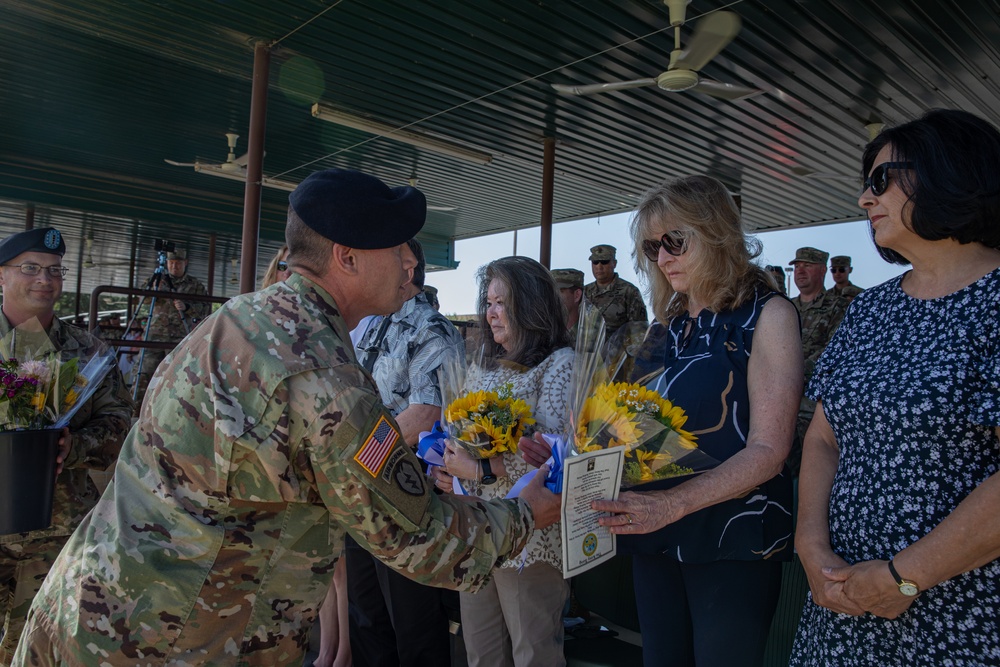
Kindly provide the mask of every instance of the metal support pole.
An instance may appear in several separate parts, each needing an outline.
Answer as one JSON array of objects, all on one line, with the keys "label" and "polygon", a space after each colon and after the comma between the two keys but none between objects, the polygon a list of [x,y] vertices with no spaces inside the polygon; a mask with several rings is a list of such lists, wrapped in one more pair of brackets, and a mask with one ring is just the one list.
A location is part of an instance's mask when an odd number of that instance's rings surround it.
[{"label": "metal support pole", "polygon": [[246,167],[246,181],[241,256],[240,287],[241,294],[256,290],[255,284],[260,221],[262,178],[262,166],[266,125],[266,116],[270,53],[268,44],[259,42],[255,45],[248,141],[248,161]]},{"label": "metal support pole", "polygon": [[555,152],[555,138],[544,138],[544,147],[542,193],[542,203],[540,219],[540,244],[539,263],[550,269],[551,255],[554,178]]}]

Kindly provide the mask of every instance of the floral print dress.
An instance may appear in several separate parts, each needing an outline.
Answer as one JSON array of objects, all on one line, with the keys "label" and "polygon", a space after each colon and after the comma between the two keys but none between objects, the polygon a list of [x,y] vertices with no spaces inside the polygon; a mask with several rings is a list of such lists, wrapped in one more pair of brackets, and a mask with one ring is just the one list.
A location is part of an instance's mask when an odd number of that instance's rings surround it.
[{"label": "floral print dress", "polygon": [[[1000,468],[1000,445],[995,433],[1000,417],[1000,268],[957,292],[937,299],[921,300],[906,295],[898,278],[857,296],[817,367],[809,389],[810,396],[820,401],[839,445],[840,457],[832,488],[829,515],[831,549],[849,563],[890,558],[935,528],[968,494]],[[1000,559],[924,591],[906,612],[893,621],[867,614],[857,617],[831,612],[807,599],[793,650],[791,665],[963,666],[1000,664]]]}]

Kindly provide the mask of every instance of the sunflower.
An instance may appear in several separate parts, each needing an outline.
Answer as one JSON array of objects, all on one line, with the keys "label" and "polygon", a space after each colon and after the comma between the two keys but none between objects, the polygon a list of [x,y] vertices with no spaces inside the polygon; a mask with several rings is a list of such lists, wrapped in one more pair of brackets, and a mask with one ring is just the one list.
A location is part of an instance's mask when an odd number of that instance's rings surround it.
[{"label": "sunflower", "polygon": [[525,401],[512,397],[513,386],[509,382],[494,391],[472,391],[452,401],[445,410],[445,420],[452,435],[458,439],[474,457],[487,458],[506,451],[517,452],[517,444],[527,425],[535,423],[530,407]]}]

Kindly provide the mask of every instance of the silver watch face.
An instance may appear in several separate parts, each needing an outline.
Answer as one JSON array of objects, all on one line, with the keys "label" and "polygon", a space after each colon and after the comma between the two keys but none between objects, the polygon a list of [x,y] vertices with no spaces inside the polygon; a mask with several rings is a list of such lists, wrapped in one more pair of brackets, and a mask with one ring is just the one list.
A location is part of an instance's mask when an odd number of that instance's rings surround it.
[{"label": "silver watch face", "polygon": [[899,585],[899,589],[902,594],[908,596],[913,597],[918,595],[919,590],[915,584],[905,581]]}]

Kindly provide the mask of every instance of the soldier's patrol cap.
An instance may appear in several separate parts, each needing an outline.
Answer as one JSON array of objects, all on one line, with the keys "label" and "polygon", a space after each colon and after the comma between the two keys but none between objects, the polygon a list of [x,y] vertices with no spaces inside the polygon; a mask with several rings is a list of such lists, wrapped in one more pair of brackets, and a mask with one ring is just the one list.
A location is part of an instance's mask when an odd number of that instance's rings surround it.
[{"label": "soldier's patrol cap", "polygon": [[169,260],[187,260],[187,254],[185,250],[181,249],[176,249],[175,251],[166,253],[166,258]]},{"label": "soldier's patrol cap", "polygon": [[852,260],[850,256],[835,256],[830,259],[830,267],[851,267]]},{"label": "soldier's patrol cap", "polygon": [[610,245],[602,244],[592,247],[591,250],[590,261],[595,261],[616,260],[616,248]]},{"label": "soldier's patrol cap", "polygon": [[796,250],[795,259],[789,263],[794,264],[799,262],[821,264],[826,265],[829,258],[829,253],[810,247],[803,247]]},{"label": "soldier's patrol cap", "polygon": [[50,227],[43,227],[13,234],[0,241],[0,264],[5,264],[19,255],[26,252],[39,252],[62,256],[66,253],[66,247],[61,234],[57,229]]},{"label": "soldier's patrol cap", "polygon": [[580,288],[581,290],[584,286],[584,273],[578,269],[568,268],[566,269],[554,269],[550,271],[552,277],[558,289]]},{"label": "soldier's patrol cap", "polygon": [[438,288],[428,285],[424,285],[423,291],[429,295],[437,297],[438,293]]},{"label": "soldier's patrol cap", "polygon": [[358,249],[379,249],[395,247],[415,237],[424,224],[426,217],[426,199],[420,191],[410,186],[389,187],[375,177],[355,170],[331,169],[313,173],[301,182],[289,196],[289,204],[296,214],[309,228],[335,243]]}]

